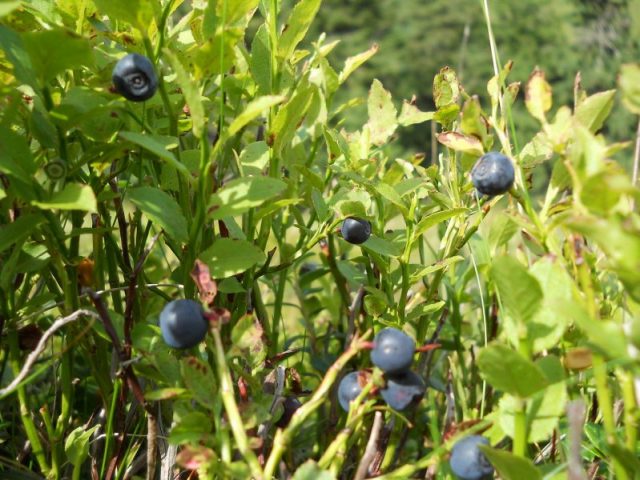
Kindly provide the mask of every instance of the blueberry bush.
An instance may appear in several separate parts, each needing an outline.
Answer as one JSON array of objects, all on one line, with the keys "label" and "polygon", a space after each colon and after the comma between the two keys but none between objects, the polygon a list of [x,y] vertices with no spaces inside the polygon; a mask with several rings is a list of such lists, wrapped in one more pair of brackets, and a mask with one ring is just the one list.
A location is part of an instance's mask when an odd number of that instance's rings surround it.
[{"label": "blueberry bush", "polygon": [[[501,63],[491,27],[489,1],[482,2],[495,75],[485,80],[490,101],[485,105],[462,85],[454,69],[444,66],[428,87],[436,104],[430,111],[373,78],[367,98],[338,103],[336,93],[378,49],[374,46],[336,66],[331,54],[338,42],[306,37],[322,0],[5,0],[0,3],[0,465],[0,478],[183,479],[481,478],[528,479],[637,478],[640,467],[638,437],[640,386],[640,219],[636,211],[640,137],[611,144],[601,133],[614,104],[640,116],[640,64],[625,64],[618,73],[618,90],[586,93],[577,75],[571,105],[553,105],[553,91],[542,69],[535,69],[524,86],[508,80],[513,63]],[[416,125],[439,132],[429,158],[417,151],[398,157],[393,146],[403,128]],[[539,128],[531,141],[521,144],[511,108],[522,103]],[[363,100],[369,117],[359,129],[345,129],[342,120]],[[530,192],[534,179],[547,185],[540,196]],[[628,173],[612,157],[625,156],[633,167]]]}]

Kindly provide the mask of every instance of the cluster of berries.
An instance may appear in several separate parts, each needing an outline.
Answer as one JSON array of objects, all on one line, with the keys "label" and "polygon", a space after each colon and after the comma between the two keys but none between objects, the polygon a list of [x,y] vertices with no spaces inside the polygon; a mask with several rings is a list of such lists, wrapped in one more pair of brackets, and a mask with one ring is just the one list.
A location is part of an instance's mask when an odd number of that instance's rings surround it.
[{"label": "cluster of berries", "polygon": [[[379,392],[383,399],[391,408],[400,411],[418,403],[425,393],[426,387],[424,380],[417,374],[409,369],[412,363],[416,347],[414,340],[403,332],[397,329],[388,327],[379,332],[372,343],[370,357],[373,364],[384,372],[385,386]],[[354,371],[343,377],[338,388],[338,400],[343,410],[348,411],[352,400],[359,396],[368,381],[369,373],[365,371]]]}]

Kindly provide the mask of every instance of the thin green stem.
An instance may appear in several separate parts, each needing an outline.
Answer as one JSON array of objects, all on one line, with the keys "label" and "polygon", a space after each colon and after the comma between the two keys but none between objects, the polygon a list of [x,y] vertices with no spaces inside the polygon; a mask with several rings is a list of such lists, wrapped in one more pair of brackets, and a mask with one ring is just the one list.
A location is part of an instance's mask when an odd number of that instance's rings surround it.
[{"label": "thin green stem", "polygon": [[[243,423],[235,398],[232,379],[231,378],[224,351],[219,329],[214,327],[213,332],[216,354],[216,361],[220,385],[220,390],[224,407],[227,414],[232,433],[238,449],[250,468],[253,478],[258,479],[263,479],[263,473],[257,458],[250,447]],[[265,478],[272,478],[268,476]]]},{"label": "thin green stem", "polygon": [[279,429],[276,434],[273,443],[273,447],[265,466],[264,473],[265,479],[271,479],[275,474],[276,469],[284,453],[291,443],[295,434],[302,426],[307,418],[325,402],[331,388],[337,379],[340,372],[353,357],[364,347],[363,342],[371,335],[370,331],[364,334],[361,338],[355,338],[349,347],[333,364],[329,369],[318,387],[310,399],[301,407],[296,412],[293,416],[287,428],[283,430]]},{"label": "thin green stem", "polygon": [[[40,438],[39,433],[31,416],[32,409],[29,404],[24,384],[21,384],[17,389],[18,400],[20,407],[20,415],[25,431],[27,437],[31,444],[32,452],[41,470],[45,476],[49,474],[50,468],[46,458],[44,449]],[[10,362],[14,375],[18,375],[21,369],[21,364],[19,352],[17,331],[13,331],[9,335],[11,361]]]}]

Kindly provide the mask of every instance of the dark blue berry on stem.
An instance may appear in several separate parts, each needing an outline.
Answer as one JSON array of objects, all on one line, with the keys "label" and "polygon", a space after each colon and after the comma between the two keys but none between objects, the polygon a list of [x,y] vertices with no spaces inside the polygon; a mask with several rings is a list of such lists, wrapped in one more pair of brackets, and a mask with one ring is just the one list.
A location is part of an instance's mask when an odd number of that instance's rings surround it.
[{"label": "dark blue berry on stem", "polygon": [[489,445],[488,439],[479,435],[471,435],[460,440],[453,446],[449,462],[452,472],[461,480],[481,480],[493,478],[493,467],[479,447],[481,445]]},{"label": "dark blue berry on stem", "polygon": [[416,405],[422,398],[426,390],[426,385],[422,378],[417,374],[411,371],[407,371],[399,374],[386,376],[386,387],[380,391],[382,397],[389,407],[399,411],[405,410],[408,406]]},{"label": "dark blue berry on stem", "polygon": [[374,339],[371,354],[371,362],[386,373],[390,374],[399,373],[408,370],[412,363],[415,350],[415,341],[409,336],[400,330],[391,327],[387,327],[380,331]]},{"label": "dark blue berry on stem", "polygon": [[349,411],[350,403],[352,401],[362,392],[362,388],[360,376],[361,376],[361,372],[355,371],[344,376],[340,382],[338,389],[338,400],[343,410],[347,412]]},{"label": "dark blue berry on stem", "polygon": [[345,241],[349,243],[358,245],[367,241],[371,234],[371,223],[367,220],[351,217],[349,217],[342,222],[341,233]]},{"label": "dark blue berry on stem", "polygon": [[169,302],[164,308],[160,315],[160,324],[162,335],[164,340],[170,347],[180,349],[190,348],[198,344],[205,338],[209,325],[208,320],[205,318],[202,306],[198,303],[192,300],[179,299]]},{"label": "dark blue berry on stem", "polygon": [[481,157],[472,168],[471,173],[472,182],[477,191],[485,195],[494,196],[508,192],[511,188],[514,182],[515,174],[514,167],[510,159],[501,153],[497,152],[489,152]]},{"label": "dark blue berry on stem", "polygon": [[292,417],[295,413],[302,405],[298,398],[294,396],[289,396],[284,399],[282,406],[283,406],[283,413],[275,424],[278,428],[286,428],[290,422]]},{"label": "dark blue berry on stem", "polygon": [[135,53],[131,53],[120,59],[116,64],[112,73],[112,81],[115,87],[116,91],[130,101],[139,102],[147,100],[153,96],[158,86],[158,80],[152,62],[145,56]]}]

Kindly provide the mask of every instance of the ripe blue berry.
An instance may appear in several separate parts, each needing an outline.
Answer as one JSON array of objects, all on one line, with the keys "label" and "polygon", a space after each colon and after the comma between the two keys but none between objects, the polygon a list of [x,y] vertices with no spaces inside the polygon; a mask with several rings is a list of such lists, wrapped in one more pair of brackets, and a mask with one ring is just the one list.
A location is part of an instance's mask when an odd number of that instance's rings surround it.
[{"label": "ripe blue berry", "polygon": [[342,222],[341,233],[345,241],[349,242],[349,243],[358,245],[367,241],[371,234],[371,223],[367,220],[351,217],[349,217]]},{"label": "ripe blue berry", "polygon": [[147,57],[135,53],[131,53],[120,59],[116,64],[112,73],[112,80],[116,90],[127,99],[132,101],[139,102],[147,100],[153,96],[158,86],[158,80],[151,62]]},{"label": "ripe blue berry", "polygon": [[449,462],[452,472],[461,480],[482,480],[486,478],[493,478],[494,469],[487,459],[483,452],[479,449],[479,445],[489,445],[489,441],[485,437],[478,435],[471,435],[460,440],[453,446]]},{"label": "ripe blue berry", "polygon": [[361,372],[355,371],[344,376],[341,381],[338,388],[338,400],[342,408],[347,412],[349,411],[350,403],[352,401],[362,392],[362,388],[359,377]]},{"label": "ripe blue berry", "polygon": [[506,156],[498,152],[489,152],[481,157],[476,163],[471,171],[472,182],[475,188],[481,193],[490,196],[506,193],[512,186],[514,182],[515,173],[513,165],[510,159]]},{"label": "ripe blue berry", "polygon": [[160,325],[163,338],[166,343],[172,348],[183,349],[192,347],[203,341],[208,329],[208,322],[204,315],[202,307],[200,304],[192,300],[179,299],[169,302],[164,308],[160,315]]},{"label": "ripe blue berry", "polygon": [[414,340],[403,332],[395,328],[387,327],[380,331],[373,340],[374,347],[371,352],[371,362],[386,373],[391,374],[399,373],[407,370],[412,363],[415,350],[415,344]]},{"label": "ripe blue berry", "polygon": [[282,406],[283,406],[283,412],[279,419],[275,424],[278,428],[286,428],[290,422],[292,417],[295,413],[302,405],[300,401],[294,396],[289,396],[284,399]]},{"label": "ripe blue berry", "polygon": [[412,405],[417,404],[424,395],[426,390],[426,386],[422,378],[412,371],[408,371],[395,375],[390,375],[386,377],[386,387],[379,392],[388,406],[396,410],[401,411]]}]

